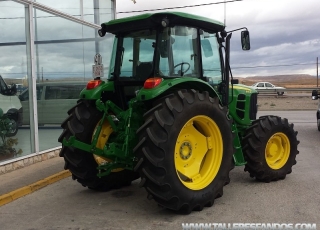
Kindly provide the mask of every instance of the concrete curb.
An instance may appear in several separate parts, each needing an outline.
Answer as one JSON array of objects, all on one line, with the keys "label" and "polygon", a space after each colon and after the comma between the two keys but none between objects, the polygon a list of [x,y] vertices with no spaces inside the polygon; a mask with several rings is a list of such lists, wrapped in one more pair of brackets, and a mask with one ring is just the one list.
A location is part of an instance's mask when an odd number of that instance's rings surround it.
[{"label": "concrete curb", "polygon": [[50,184],[52,184],[58,181],[68,177],[72,175],[71,174],[69,170],[65,170],[63,171],[58,173],[41,180],[34,183],[30,185],[28,185],[18,189],[6,194],[0,196],[0,207],[13,201],[19,198],[29,194],[38,190]]},{"label": "concrete curb", "polygon": [[7,161],[0,162],[0,175],[14,171],[24,167],[32,165],[36,163],[45,161],[53,158],[58,157],[61,149],[61,146],[57,148],[51,149],[37,154],[35,153],[26,155],[26,156],[11,159]]}]

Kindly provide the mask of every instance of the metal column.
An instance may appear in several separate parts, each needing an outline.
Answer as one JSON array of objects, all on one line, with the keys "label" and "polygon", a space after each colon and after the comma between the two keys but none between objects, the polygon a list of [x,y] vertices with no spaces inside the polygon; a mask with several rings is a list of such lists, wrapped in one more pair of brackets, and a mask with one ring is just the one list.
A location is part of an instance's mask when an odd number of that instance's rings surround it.
[{"label": "metal column", "polygon": [[37,101],[36,88],[36,84],[35,61],[35,55],[34,53],[35,49],[34,44],[33,9],[33,5],[32,3],[25,6],[25,10],[26,38],[27,60],[28,83],[29,93],[29,101],[30,109],[30,120],[31,152],[39,153],[39,146],[38,125]]}]

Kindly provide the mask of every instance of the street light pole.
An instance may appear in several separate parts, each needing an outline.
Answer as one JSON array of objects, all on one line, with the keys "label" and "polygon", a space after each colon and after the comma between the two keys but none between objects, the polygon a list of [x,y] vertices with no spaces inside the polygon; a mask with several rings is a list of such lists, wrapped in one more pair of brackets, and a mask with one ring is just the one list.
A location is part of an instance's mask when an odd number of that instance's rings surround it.
[{"label": "street light pole", "polygon": [[317,58],[317,89],[318,87],[318,56]]},{"label": "street light pole", "polygon": [[224,2],[224,26],[226,26],[226,0]]},{"label": "street light pole", "polygon": [[[99,0],[94,0],[94,23],[100,25],[100,7]],[[100,50],[98,38],[98,34],[95,30],[95,50],[96,54],[100,53]]]}]

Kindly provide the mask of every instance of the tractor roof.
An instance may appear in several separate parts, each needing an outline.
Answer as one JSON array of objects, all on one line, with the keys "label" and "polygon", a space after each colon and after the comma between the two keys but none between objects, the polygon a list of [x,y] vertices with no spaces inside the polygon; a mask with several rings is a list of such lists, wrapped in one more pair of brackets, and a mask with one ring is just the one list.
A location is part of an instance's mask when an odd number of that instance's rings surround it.
[{"label": "tractor roof", "polygon": [[169,27],[177,25],[181,25],[199,28],[211,33],[216,32],[223,31],[225,27],[224,24],[218,21],[208,18],[191,14],[179,12],[162,12],[152,14],[148,13],[135,16],[118,19],[112,20],[101,25],[105,31],[111,33],[115,34],[126,33],[130,31],[146,29],[151,28],[156,28],[161,26],[161,21],[166,18],[169,22]]}]

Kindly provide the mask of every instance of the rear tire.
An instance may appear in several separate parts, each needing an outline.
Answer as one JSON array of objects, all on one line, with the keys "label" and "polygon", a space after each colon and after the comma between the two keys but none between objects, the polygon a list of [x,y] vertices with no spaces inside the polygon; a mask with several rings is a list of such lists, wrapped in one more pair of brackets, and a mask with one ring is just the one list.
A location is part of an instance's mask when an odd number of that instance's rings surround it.
[{"label": "rear tire", "polygon": [[181,90],[160,100],[158,104],[144,115],[145,122],[136,133],[139,135],[140,141],[134,150],[139,160],[135,168],[141,174],[141,181],[140,186],[145,187],[149,195],[160,205],[172,210],[179,211],[187,214],[194,210],[201,211],[203,207],[213,205],[215,199],[223,195],[223,186],[230,182],[229,173],[234,166],[233,159],[233,154],[235,150],[233,146],[233,137],[231,126],[232,122],[227,115],[227,109],[220,106],[218,98],[210,98],[208,92],[200,93],[193,90]]},{"label": "rear tire", "polygon": [[297,131],[294,131],[293,124],[289,124],[287,119],[274,116],[264,116],[254,121],[251,127],[246,130],[246,133],[242,141],[244,155],[247,162],[244,170],[249,172],[251,177],[255,177],[257,180],[266,182],[275,181],[285,178],[287,174],[292,173],[292,166],[296,164],[296,155],[300,152],[296,149],[299,143],[297,139]]},{"label": "rear tire", "polygon": [[[65,163],[65,169],[69,169],[72,174],[72,178],[84,186],[94,190],[105,191],[130,185],[132,181],[138,178],[138,174],[128,170],[123,170],[112,172],[108,175],[100,178],[97,175],[98,171],[97,168],[98,164],[94,157],[94,155],[88,152],[72,147],[63,146],[60,153],[60,157],[64,157]],[[78,140],[88,144],[90,144],[96,126],[102,117],[102,113],[96,109],[94,101],[84,100],[79,100],[77,105],[68,111],[69,117],[63,122],[61,126],[64,130],[57,141],[62,142],[64,138],[69,139],[69,137],[74,135]]]},{"label": "rear tire", "polygon": [[317,119],[317,126],[319,132],[320,130],[320,119]]}]

